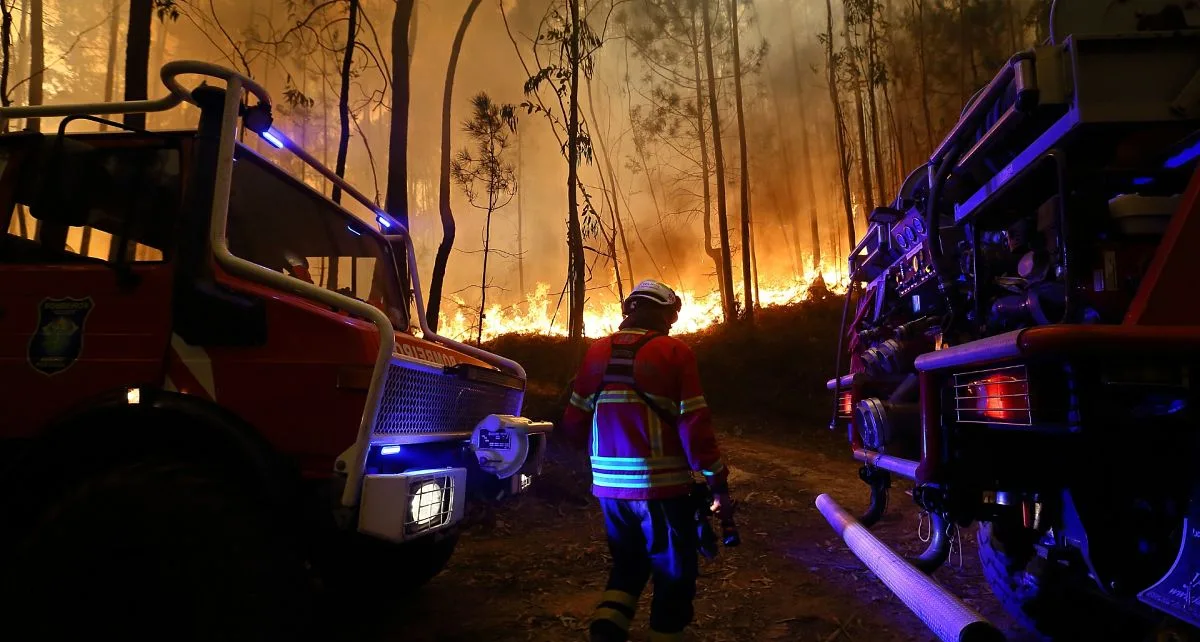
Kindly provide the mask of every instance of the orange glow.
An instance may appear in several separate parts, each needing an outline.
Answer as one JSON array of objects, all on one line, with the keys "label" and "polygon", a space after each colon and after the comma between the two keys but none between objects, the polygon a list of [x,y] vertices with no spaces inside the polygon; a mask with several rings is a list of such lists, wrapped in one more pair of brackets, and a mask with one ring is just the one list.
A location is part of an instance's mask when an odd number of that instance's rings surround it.
[{"label": "orange glow", "polygon": [[[567,297],[563,296],[560,306],[558,293],[553,293],[549,284],[539,283],[525,301],[514,305],[488,305],[483,325],[484,341],[506,334],[534,334],[556,336],[567,336]],[[685,290],[678,292],[683,304],[679,319],[672,329],[674,334],[685,334],[703,330],[721,321],[722,310],[719,292],[701,293]],[[760,278],[759,305],[764,308],[798,303],[808,298],[810,286],[817,276],[815,269],[802,276],[769,281]],[[459,297],[449,297],[439,332],[447,337],[474,342],[478,321],[478,309],[472,301]],[[602,293],[609,300],[599,301],[590,292],[584,313],[585,335],[591,338],[606,336],[617,330],[622,318],[620,303],[614,294]],[[829,264],[821,272],[830,292],[837,294],[845,293],[846,283],[841,271]]]},{"label": "orange glow", "polygon": [[840,393],[840,403],[839,405],[840,413],[845,416],[850,416],[853,411],[853,393],[850,391],[844,391]]},{"label": "orange glow", "polygon": [[972,385],[972,394],[978,398],[978,409],[983,418],[992,420],[1009,422],[1026,419],[1028,411],[1028,403],[1027,388],[1024,381],[1008,375],[996,374],[987,377]]}]

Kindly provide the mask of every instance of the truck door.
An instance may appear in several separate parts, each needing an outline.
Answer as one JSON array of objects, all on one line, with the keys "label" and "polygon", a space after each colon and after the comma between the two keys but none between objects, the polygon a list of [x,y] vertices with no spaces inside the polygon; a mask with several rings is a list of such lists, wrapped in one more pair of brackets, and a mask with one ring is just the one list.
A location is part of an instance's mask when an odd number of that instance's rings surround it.
[{"label": "truck door", "polygon": [[170,243],[181,194],[182,139],[122,133],[59,137],[28,134],[0,138],[0,261],[0,434],[13,437],[31,433],[66,410],[108,392],[161,382],[171,334],[170,312],[173,268]]}]

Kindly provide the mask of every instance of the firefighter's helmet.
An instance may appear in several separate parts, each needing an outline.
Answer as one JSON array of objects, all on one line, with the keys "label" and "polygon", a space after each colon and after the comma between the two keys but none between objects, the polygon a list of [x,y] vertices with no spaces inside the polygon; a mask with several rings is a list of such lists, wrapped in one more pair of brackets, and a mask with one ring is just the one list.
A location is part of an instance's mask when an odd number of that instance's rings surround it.
[{"label": "firefighter's helmet", "polygon": [[667,310],[677,316],[681,309],[681,300],[670,287],[660,282],[648,279],[640,282],[625,299],[622,306],[623,314],[627,316],[633,313],[640,305],[647,304]]}]

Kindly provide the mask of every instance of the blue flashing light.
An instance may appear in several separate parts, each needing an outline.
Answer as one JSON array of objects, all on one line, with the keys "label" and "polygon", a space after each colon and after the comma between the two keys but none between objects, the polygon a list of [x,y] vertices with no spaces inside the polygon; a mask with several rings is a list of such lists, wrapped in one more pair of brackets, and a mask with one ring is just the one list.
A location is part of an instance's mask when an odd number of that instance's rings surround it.
[{"label": "blue flashing light", "polygon": [[1153,184],[1154,180],[1152,177],[1137,177],[1132,180],[1133,185],[1142,186]]},{"label": "blue flashing light", "polygon": [[1200,139],[1193,144],[1167,160],[1164,166],[1171,169],[1176,169],[1181,167],[1193,160],[1200,158]]},{"label": "blue flashing light", "polygon": [[276,132],[272,129],[269,129],[261,134],[261,137],[273,146],[277,148],[283,148],[284,144],[282,140]]},{"label": "blue flashing light", "polygon": [[382,446],[380,449],[380,454],[384,456],[388,456],[398,454],[401,450],[401,446],[397,445],[390,445],[386,446]]},{"label": "blue flashing light", "polygon": [[377,215],[377,221],[382,228],[387,229],[392,228],[392,223],[383,216],[381,215]]},{"label": "blue flashing light", "polygon": [[357,236],[361,236],[361,232],[357,230],[352,226],[351,225],[347,225],[347,227],[348,231],[349,231]]}]

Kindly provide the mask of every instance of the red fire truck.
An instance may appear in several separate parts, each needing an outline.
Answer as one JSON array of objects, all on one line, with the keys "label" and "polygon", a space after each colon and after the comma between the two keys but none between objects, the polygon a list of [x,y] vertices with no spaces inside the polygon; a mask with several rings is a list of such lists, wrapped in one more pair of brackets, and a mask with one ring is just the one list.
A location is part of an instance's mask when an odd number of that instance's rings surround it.
[{"label": "red fire truck", "polygon": [[[824,494],[817,506],[858,556],[944,640],[1000,639],[999,633],[930,577],[961,542],[960,530],[976,524],[980,565],[994,596],[1029,630],[1061,640],[1200,639],[1200,454],[1197,373],[1200,366],[1200,299],[1195,291],[1200,248],[1200,4],[1175,0],[1056,0],[1051,8],[1048,41],[1014,56],[965,106],[957,123],[891,203],[870,213],[867,232],[851,255],[852,293],[848,298],[839,376],[828,383],[836,396],[834,425],[845,430],[871,497],[866,511],[857,521]],[[924,552],[907,562],[866,530],[883,517],[893,480],[904,480],[923,516]]]},{"label": "red fire truck", "polygon": [[[550,425],[520,418],[526,375],[518,363],[437,335],[427,327],[413,245],[404,226],[272,127],[269,93],[247,77],[211,64],[181,61],[163,67],[166,98],[120,103],[3,108],[0,120],[62,117],[55,132],[18,131],[0,137],[0,333],[0,628],[24,622],[45,633],[60,625],[82,624],[93,631],[110,617],[122,629],[158,619],[202,639],[290,639],[314,578],[376,591],[417,586],[440,572],[453,551],[467,500],[521,494],[539,472]],[[194,131],[147,132],[100,116],[164,111],[186,103],[200,118]],[[369,224],[280,168],[297,160],[372,212]],[[256,135],[282,151],[268,159],[243,143]],[[206,81],[188,90],[180,77],[202,75]]]}]

